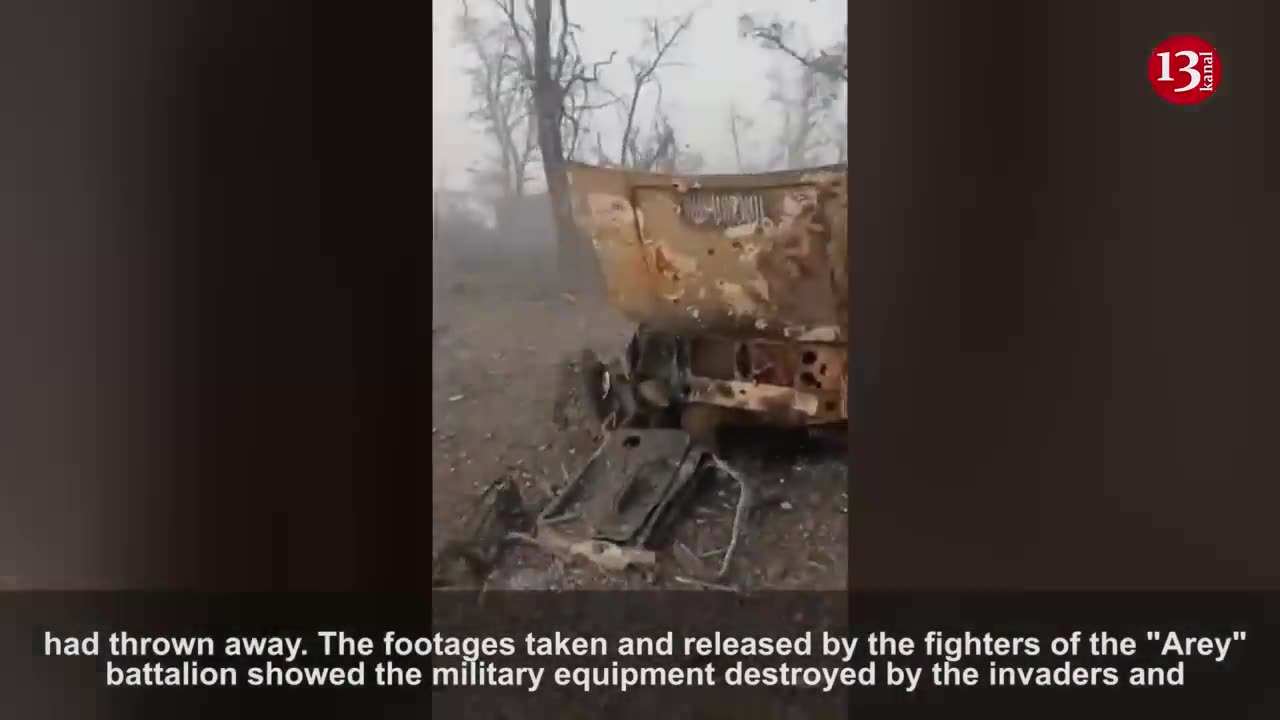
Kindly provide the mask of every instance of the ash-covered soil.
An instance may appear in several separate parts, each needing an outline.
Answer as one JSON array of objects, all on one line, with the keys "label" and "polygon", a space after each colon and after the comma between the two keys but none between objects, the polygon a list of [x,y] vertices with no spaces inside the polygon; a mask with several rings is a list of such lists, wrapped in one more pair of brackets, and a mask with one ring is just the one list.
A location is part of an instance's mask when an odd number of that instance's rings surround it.
[{"label": "ash-covered soil", "polygon": [[[443,262],[433,273],[432,444],[433,555],[460,532],[462,521],[483,489],[505,474],[517,481],[525,509],[535,514],[582,466],[598,446],[600,435],[583,413],[563,431],[553,421],[553,406],[564,385],[565,367],[587,346],[606,358],[622,352],[632,327],[600,300],[564,297],[516,261],[476,269],[474,261],[470,268]],[[843,451],[796,455],[794,446],[785,440],[772,445],[750,442],[725,458],[758,482],[762,492],[747,521],[730,572],[721,584],[743,590],[776,589],[843,589],[847,588],[848,476]],[[737,485],[729,479],[709,480],[688,506],[674,533],[673,541],[660,548],[655,569],[606,572],[583,558],[568,562],[536,546],[513,543],[485,581],[490,588],[534,589],[700,588],[680,578],[714,575],[728,542],[737,498]]]}]

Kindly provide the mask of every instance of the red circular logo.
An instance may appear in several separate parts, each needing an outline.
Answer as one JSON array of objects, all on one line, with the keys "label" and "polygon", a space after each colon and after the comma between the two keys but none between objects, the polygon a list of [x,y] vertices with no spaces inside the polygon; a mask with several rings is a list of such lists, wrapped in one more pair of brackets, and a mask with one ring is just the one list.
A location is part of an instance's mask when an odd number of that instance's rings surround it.
[{"label": "red circular logo", "polygon": [[1148,78],[1156,93],[1168,102],[1183,105],[1197,104],[1205,101],[1215,93],[1221,81],[1221,64],[1214,46],[1195,36],[1181,35],[1169,38],[1155,48],[1148,61]]}]

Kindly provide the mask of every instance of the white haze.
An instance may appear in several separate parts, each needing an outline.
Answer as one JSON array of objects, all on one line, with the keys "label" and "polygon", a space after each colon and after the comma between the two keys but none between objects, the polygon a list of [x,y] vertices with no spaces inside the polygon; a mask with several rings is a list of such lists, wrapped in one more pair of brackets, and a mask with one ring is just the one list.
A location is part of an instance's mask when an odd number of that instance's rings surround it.
[{"label": "white haze", "polygon": [[[769,154],[782,127],[774,107],[766,102],[770,89],[767,75],[774,66],[793,72],[799,64],[779,52],[767,50],[738,34],[738,17],[744,13],[796,22],[808,47],[826,47],[841,38],[847,18],[847,3],[830,0],[656,0],[626,3],[620,0],[569,0],[571,20],[583,28],[578,37],[585,61],[603,60],[615,49],[618,57],[601,74],[603,83],[618,92],[627,88],[630,80],[624,57],[641,49],[644,19],[654,17],[670,17],[696,10],[695,20],[668,56],[681,66],[663,69],[663,106],[683,145],[703,155],[705,172],[735,172],[736,165],[727,127],[731,103],[755,122],[743,152],[759,159]],[[474,105],[463,69],[473,62],[467,49],[458,44],[453,25],[462,7],[456,0],[438,0],[433,3],[433,184],[454,189],[467,188],[471,170],[485,165],[492,154],[490,143],[467,115]],[[622,129],[610,110],[594,114],[591,125],[602,132],[605,146],[615,154]],[[495,16],[489,0],[469,0],[473,14]],[[642,107],[648,121],[651,104]]]}]

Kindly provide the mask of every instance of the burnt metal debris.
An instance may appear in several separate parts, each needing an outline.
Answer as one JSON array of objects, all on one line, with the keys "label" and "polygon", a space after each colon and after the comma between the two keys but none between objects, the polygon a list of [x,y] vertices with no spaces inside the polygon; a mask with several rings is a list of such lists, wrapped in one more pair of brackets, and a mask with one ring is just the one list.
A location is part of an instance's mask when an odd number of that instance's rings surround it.
[{"label": "burnt metal debris", "polygon": [[[701,476],[721,472],[737,481],[740,491],[730,542],[714,581],[727,577],[746,513],[756,494],[751,480],[719,454],[718,431],[724,425],[758,425],[829,432],[848,421],[847,169],[844,165],[752,175],[704,175],[692,177],[570,164],[569,175],[576,222],[592,243],[612,306],[637,325],[620,358],[606,362],[587,351],[577,364],[581,395],[606,434],[604,442],[564,490],[539,514],[533,534],[514,534],[558,552],[585,555],[612,569],[645,563],[646,553],[660,543]],[[603,551],[603,543],[642,554]]]},{"label": "burnt metal debris", "polygon": [[502,477],[489,485],[480,496],[475,505],[464,521],[462,531],[459,538],[449,542],[433,560],[432,585],[439,588],[472,584],[482,581],[499,560],[506,537],[511,533],[529,529],[531,524],[516,482],[510,477]]},{"label": "burnt metal debris", "polygon": [[646,547],[669,526],[673,510],[691,493],[696,476],[706,470],[711,454],[692,443],[688,434],[678,429],[628,429],[610,434],[568,487],[544,509],[539,519],[541,525],[558,524],[561,518],[581,518],[592,538],[620,544]]},{"label": "burnt metal debris", "polygon": [[692,495],[699,479],[709,472],[722,472],[739,482],[740,492],[729,544],[715,580],[727,576],[737,546],[744,518],[753,496],[750,482],[707,448],[696,443],[688,433],[680,429],[630,427],[611,433],[570,484],[544,508],[538,519],[538,531],[564,535],[564,530],[549,528],[575,522],[586,532],[586,540],[648,550],[659,545],[669,536],[684,504]]},{"label": "burnt metal debris", "polygon": [[847,422],[848,359],[847,224],[847,168],[838,166],[753,175],[708,175],[688,177],[577,165],[569,168],[576,220],[590,238],[606,282],[610,303],[638,326],[625,357],[633,387],[645,399],[666,409],[691,403],[732,409],[735,420],[794,426]]}]

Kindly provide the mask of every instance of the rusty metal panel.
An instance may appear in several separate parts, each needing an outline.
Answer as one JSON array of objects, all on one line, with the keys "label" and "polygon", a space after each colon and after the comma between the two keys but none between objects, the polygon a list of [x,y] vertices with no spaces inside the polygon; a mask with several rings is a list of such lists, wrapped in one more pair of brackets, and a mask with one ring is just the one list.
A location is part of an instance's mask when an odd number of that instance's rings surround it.
[{"label": "rusty metal panel", "polygon": [[847,352],[843,345],[802,343],[759,340],[727,342],[709,338],[693,343],[692,372],[689,378],[689,401],[749,411],[781,424],[817,424],[846,420]]},{"label": "rusty metal panel", "polygon": [[847,343],[847,169],[841,166],[754,175],[680,176],[637,172],[575,164],[569,168],[576,218],[593,245],[609,290],[611,302],[633,321],[670,332],[692,336],[706,334],[835,343]]}]

